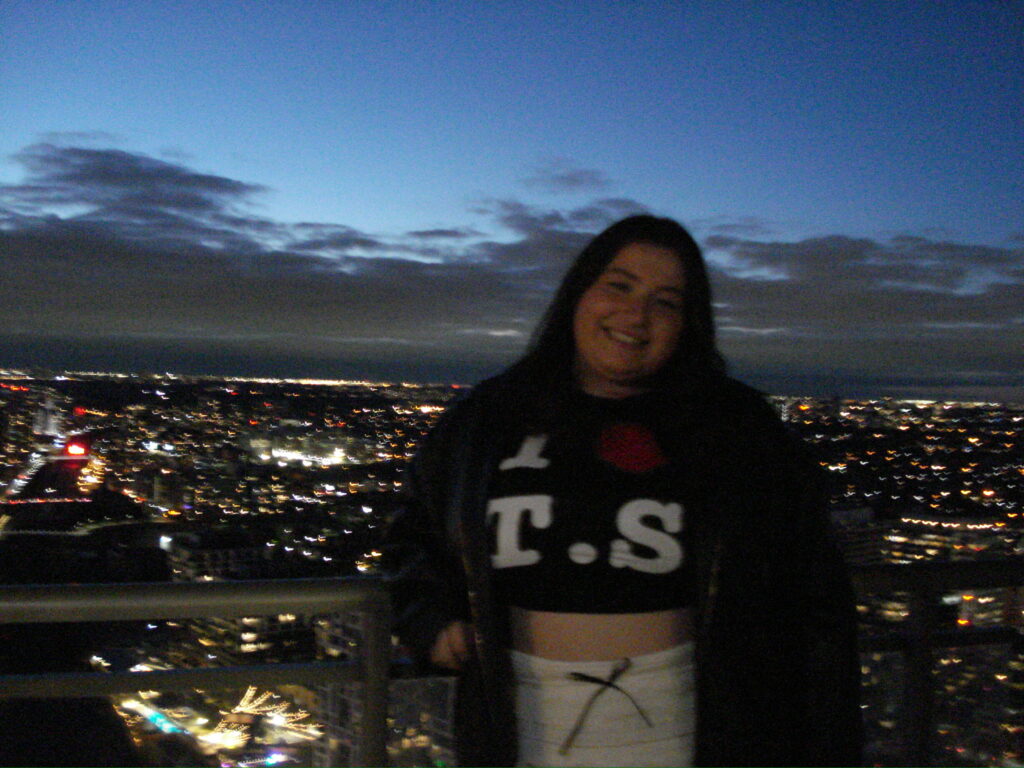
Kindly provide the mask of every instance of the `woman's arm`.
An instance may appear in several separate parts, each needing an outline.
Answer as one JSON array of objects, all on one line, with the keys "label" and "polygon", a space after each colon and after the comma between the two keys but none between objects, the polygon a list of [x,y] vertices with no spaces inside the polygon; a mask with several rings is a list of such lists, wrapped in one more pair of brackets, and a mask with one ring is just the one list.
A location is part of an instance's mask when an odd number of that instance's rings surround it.
[{"label": "woman's arm", "polygon": [[452,628],[468,625],[469,615],[464,570],[455,534],[456,526],[451,517],[449,486],[455,452],[452,444],[461,410],[457,404],[430,434],[406,472],[403,488],[404,502],[389,524],[384,546],[384,566],[390,577],[395,632],[402,643],[410,648],[418,661],[455,669],[464,660],[470,646],[465,643],[466,633]]}]

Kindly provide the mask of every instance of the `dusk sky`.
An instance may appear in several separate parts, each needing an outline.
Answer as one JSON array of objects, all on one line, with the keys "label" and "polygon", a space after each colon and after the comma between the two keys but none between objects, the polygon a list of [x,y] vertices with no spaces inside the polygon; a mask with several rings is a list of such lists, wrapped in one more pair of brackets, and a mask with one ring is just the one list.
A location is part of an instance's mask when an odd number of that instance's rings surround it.
[{"label": "dusk sky", "polygon": [[516,359],[572,257],[593,234],[624,215],[644,211],[679,219],[702,244],[711,269],[721,347],[735,375],[772,393],[1024,400],[1024,2],[419,2],[139,2],[2,0],[0,19],[0,365],[75,369],[476,381]]}]

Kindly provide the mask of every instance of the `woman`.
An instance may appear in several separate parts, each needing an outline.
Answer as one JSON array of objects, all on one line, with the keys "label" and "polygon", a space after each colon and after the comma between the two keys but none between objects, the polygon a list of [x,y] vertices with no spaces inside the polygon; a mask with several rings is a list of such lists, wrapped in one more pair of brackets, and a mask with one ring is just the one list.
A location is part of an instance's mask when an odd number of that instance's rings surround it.
[{"label": "woman", "polygon": [[860,719],[852,595],[832,544],[810,466],[760,395],[726,376],[715,345],[709,283],[700,249],[674,220],[634,215],[606,229],[585,248],[567,274],[524,359],[453,407],[425,443],[409,475],[410,504],[392,527],[389,554],[397,574],[394,592],[398,635],[426,660],[461,672],[456,734],[462,764],[531,765],[852,764],[858,761]]}]

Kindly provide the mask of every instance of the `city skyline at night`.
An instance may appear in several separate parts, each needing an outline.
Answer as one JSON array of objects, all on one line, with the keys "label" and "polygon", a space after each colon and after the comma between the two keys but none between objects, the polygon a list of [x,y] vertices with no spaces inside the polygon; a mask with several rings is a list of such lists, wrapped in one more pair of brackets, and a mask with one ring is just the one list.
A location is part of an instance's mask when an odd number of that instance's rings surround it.
[{"label": "city skyline at night", "polygon": [[762,3],[408,3],[148,4],[15,2],[0,10],[0,97],[5,113],[0,149],[0,297],[8,313],[0,337],[0,366],[135,372],[474,382],[517,359],[567,265],[589,237],[617,218],[641,211],[678,218],[695,233],[710,264],[720,343],[735,375],[771,393],[1019,402],[1024,376],[1024,210],[1021,191],[1024,16],[1018,4]]},{"label": "city skyline at night", "polygon": [[[0,369],[0,563],[6,582],[167,582],[183,587],[214,581],[311,579],[378,574],[383,558],[382,530],[404,502],[406,468],[459,389],[403,383],[118,376],[66,372],[53,378],[18,377]],[[835,536],[858,585],[862,697],[867,753],[872,764],[1020,765],[1019,717],[1024,667],[1019,565],[1023,556],[1021,433],[1024,405],[775,397],[770,402],[819,465]],[[286,753],[300,765],[339,765],[338,744],[356,745],[345,701],[302,693],[293,685],[270,688],[260,696],[282,715],[278,722],[259,723],[242,703],[255,696],[254,682],[233,697],[203,689],[166,697],[149,690],[113,698],[136,743],[168,748],[187,744],[225,765],[247,766]],[[93,669],[147,671],[218,665],[297,663],[314,657],[344,659],[363,632],[350,614],[317,618],[279,609],[260,617],[255,610],[243,617],[143,622],[90,639],[88,657]],[[450,748],[449,715],[424,739],[401,741],[433,749]],[[419,697],[400,687],[393,698],[412,707],[412,723],[423,725]],[[920,685],[913,684],[909,653],[928,653]],[[4,645],[9,658],[13,650],[42,659],[34,643]],[[75,644],[54,645],[52,654],[70,664]],[[931,746],[911,746],[907,735],[917,727]],[[936,579],[923,598],[915,592],[928,574]],[[935,636],[913,631],[923,614]],[[877,579],[887,574],[892,586],[880,589]],[[908,757],[915,748],[933,759]]]}]

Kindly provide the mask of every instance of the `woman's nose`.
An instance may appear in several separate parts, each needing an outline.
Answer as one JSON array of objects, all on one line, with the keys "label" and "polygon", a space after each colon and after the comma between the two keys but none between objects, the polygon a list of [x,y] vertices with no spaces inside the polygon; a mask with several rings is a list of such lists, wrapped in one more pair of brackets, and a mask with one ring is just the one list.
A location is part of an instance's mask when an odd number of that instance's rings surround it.
[{"label": "woman's nose", "polygon": [[623,309],[630,317],[635,319],[640,322],[645,322],[648,318],[650,307],[650,302],[647,297],[636,295],[625,297]]}]

